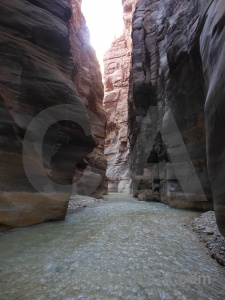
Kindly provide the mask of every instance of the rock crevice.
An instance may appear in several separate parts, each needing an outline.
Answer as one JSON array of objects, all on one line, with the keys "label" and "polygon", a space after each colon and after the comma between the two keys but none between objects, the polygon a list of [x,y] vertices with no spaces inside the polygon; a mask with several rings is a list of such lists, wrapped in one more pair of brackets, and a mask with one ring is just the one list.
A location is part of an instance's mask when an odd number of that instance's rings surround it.
[{"label": "rock crevice", "polygon": [[131,180],[130,178],[128,165],[129,143],[127,136],[128,128],[128,100],[129,83],[130,67],[132,46],[131,35],[130,36],[131,31],[132,17],[136,1],[125,0],[127,1],[123,1],[123,8],[124,30],[123,35],[117,39],[113,41],[110,49],[106,53],[104,57],[104,82],[105,88],[104,103],[104,107],[106,111],[107,119],[106,134],[105,149],[105,153],[107,160],[107,173],[109,191],[114,192],[129,193]]}]

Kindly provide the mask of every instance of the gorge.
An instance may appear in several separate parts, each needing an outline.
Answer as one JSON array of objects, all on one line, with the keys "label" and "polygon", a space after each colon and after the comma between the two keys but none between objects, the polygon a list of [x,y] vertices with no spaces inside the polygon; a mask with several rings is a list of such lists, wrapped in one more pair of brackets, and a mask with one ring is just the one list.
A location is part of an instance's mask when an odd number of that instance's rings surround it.
[{"label": "gorge", "polygon": [[[173,207],[209,210],[214,207],[220,231],[224,234],[223,165],[223,81],[223,28],[224,5],[222,1],[152,1],[122,1],[124,16],[124,34],[114,41],[104,58],[105,70],[104,76],[105,90],[104,95],[99,64],[89,41],[89,34],[81,9],[81,1],[58,1],[19,0],[15,6],[13,1],[4,0],[0,2],[2,14],[1,29],[2,76],[1,81],[1,199],[0,222],[2,229],[31,225],[49,220],[59,220],[65,217],[67,205],[71,193],[100,197],[108,192],[131,193],[140,200],[157,201],[168,204]],[[60,111],[55,118],[57,122],[48,126],[43,142],[43,159],[34,154],[40,132],[31,132],[27,145],[23,140],[30,121],[42,111],[53,106],[63,105],[64,113]],[[25,153],[28,168],[24,167],[23,147],[30,147],[29,153]],[[74,110],[71,122],[66,116],[72,111],[65,106],[73,104]],[[82,122],[75,123],[78,114]],[[39,182],[35,188],[31,182]],[[50,179],[47,185],[46,178]]]},{"label": "gorge", "polygon": [[[119,299],[188,299],[190,292],[192,299],[224,299],[224,268],[219,269],[214,260],[208,264],[205,250],[189,227],[192,220],[204,211],[215,211],[216,222],[221,235],[225,238],[225,117],[224,113],[225,77],[225,0],[122,0],[124,28],[121,37],[115,38],[104,57],[104,75],[101,70],[82,11],[82,0],[0,0],[0,54],[0,117],[0,236],[2,260],[0,267],[3,276],[0,285],[4,299]],[[98,205],[74,212],[68,208],[77,196],[98,199]],[[188,283],[182,287],[177,278],[183,274],[186,279],[193,274],[208,275],[211,281],[206,285]],[[151,270],[160,271],[164,279],[156,282],[149,280],[143,282]],[[219,235],[199,225],[197,229],[202,230],[216,243]],[[164,280],[169,267],[172,271],[173,279]],[[34,286],[36,281],[38,286],[26,292],[27,286]],[[10,290],[10,280],[15,283],[14,289]],[[225,248],[220,250],[225,257]]]},{"label": "gorge", "polygon": [[[222,41],[224,32],[224,12],[225,6],[223,1],[144,1],[139,0],[135,6],[136,1],[123,1],[125,28],[124,35],[119,39],[113,42],[112,47],[105,55],[105,63],[106,71],[104,104],[109,116],[106,138],[106,155],[108,159],[108,165],[107,174],[113,182],[108,187],[113,191],[123,192],[124,181],[128,182],[132,194],[140,200],[160,201],[173,207],[209,210],[213,208],[213,202],[219,228],[224,236],[225,232],[223,189],[223,140],[222,136],[223,120],[222,112],[224,92],[222,86],[224,67],[221,59],[224,54],[224,46]],[[131,31],[132,43],[129,39],[129,31]],[[134,10],[133,22],[131,17]],[[121,60],[125,63],[120,66]],[[123,94],[126,90],[125,99]],[[128,139],[124,138],[127,133]]]}]

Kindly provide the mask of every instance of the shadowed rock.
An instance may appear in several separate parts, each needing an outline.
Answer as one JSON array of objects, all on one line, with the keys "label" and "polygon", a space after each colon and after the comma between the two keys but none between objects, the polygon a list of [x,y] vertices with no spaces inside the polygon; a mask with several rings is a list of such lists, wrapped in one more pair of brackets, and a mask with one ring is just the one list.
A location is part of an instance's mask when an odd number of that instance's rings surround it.
[{"label": "shadowed rock", "polygon": [[[57,0],[53,1],[23,0],[14,1],[10,0],[4,0],[0,2],[1,20],[0,63],[1,67],[0,82],[0,112],[1,116],[0,125],[0,167],[0,223],[1,229],[22,226],[26,226],[50,220],[59,220],[64,218],[71,190],[71,185],[76,165],[96,147],[96,141],[91,134],[87,110],[77,90],[77,85],[73,82],[77,67],[71,52],[70,31],[69,22],[71,15],[70,1]],[[27,129],[33,118],[44,110],[57,105],[66,105],[55,114],[50,113],[37,119],[36,127]],[[22,153],[24,136],[27,130],[28,138],[25,148],[26,175],[24,169]],[[44,135],[42,148],[38,141],[41,135]],[[86,127],[76,122],[77,115]],[[37,156],[41,148],[43,157]],[[39,128],[44,128],[49,127],[45,133]],[[53,117],[55,124],[48,124]],[[35,181],[35,187],[30,183]]]},{"label": "shadowed rock", "polygon": [[[146,1],[140,0],[137,4],[133,20],[132,37],[133,41],[132,66],[130,81],[129,114],[129,133],[131,148],[130,167],[132,172],[133,194],[137,196],[144,191],[152,190],[159,185],[159,200],[177,207],[192,207],[206,210],[212,206],[212,197],[214,201],[214,206],[220,231],[225,234],[225,200],[224,182],[225,178],[224,166],[225,150],[224,137],[224,80],[225,76],[224,51],[224,44],[225,6],[224,1],[186,1],[182,0],[158,1]],[[184,167],[178,167],[177,162],[185,165],[185,160],[178,156],[181,144],[176,138],[176,132],[170,132],[173,118],[181,136],[189,158],[187,163],[193,165],[196,178],[200,181],[202,192],[192,194],[193,186],[188,191],[184,192],[181,186],[181,176],[188,170]],[[147,162],[157,167],[159,176],[143,179],[144,170],[147,166]],[[157,106],[157,114],[146,117],[150,106]],[[165,142],[165,128],[172,139]],[[205,195],[207,201],[200,201]],[[187,182],[192,175],[188,175]],[[142,181],[140,185],[140,175]]]}]

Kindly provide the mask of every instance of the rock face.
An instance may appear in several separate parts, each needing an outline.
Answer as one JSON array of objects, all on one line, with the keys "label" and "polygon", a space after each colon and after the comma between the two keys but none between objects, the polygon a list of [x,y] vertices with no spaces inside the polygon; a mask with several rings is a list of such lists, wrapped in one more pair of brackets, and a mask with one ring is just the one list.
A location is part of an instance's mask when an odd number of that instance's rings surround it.
[{"label": "rock face", "polygon": [[204,78],[205,106],[206,132],[208,168],[210,180],[213,193],[214,207],[218,226],[221,233],[225,236],[225,168],[225,147],[224,132],[225,126],[224,121],[225,113],[224,115],[225,77],[225,63],[224,59],[225,51],[225,2],[221,0],[219,1],[208,1],[208,3],[204,5],[204,9],[199,22],[194,41],[199,43],[199,48],[202,61],[202,69]]},{"label": "rock face", "polygon": [[89,30],[88,29],[83,15],[81,12],[81,1],[74,0],[70,0],[72,7],[72,17],[70,21],[70,34],[71,48],[76,67],[76,75],[74,78],[74,83],[78,91],[80,98],[88,109],[89,113],[89,121],[91,125],[91,131],[97,145],[94,150],[83,159],[79,166],[85,166],[78,169],[75,173],[74,180],[78,178],[80,179],[74,184],[74,194],[91,195],[96,197],[100,197],[108,192],[108,187],[105,174],[107,165],[106,158],[104,154],[106,115],[103,106],[104,89],[103,88],[102,77],[99,64],[94,50],[90,44]]},{"label": "rock face", "polygon": [[223,136],[224,126],[224,82],[225,78],[224,47],[225,3],[221,0],[217,1],[159,0],[146,1],[139,0],[134,15],[132,34],[133,45],[129,103],[129,136],[131,148],[130,165],[132,176],[132,193],[142,199],[159,200],[176,207],[191,207],[207,209],[211,206],[213,196],[218,225],[222,233],[225,234],[224,181],[225,174],[224,170],[225,144]]},{"label": "rock face", "polygon": [[[80,52],[89,40],[81,33],[87,31],[83,19],[71,20],[72,10],[77,1],[51,0],[42,1],[38,0],[20,0],[16,1],[8,0],[2,0],[0,4],[1,20],[0,63],[1,67],[0,84],[0,131],[1,166],[0,177],[0,229],[25,226],[51,220],[59,220],[64,218],[66,212],[71,190],[74,173],[76,167],[83,171],[84,167],[83,157],[87,157],[87,164],[94,165],[93,159],[88,156],[94,150],[102,158],[99,169],[104,170],[104,159],[102,153],[104,135],[101,125],[104,129],[104,118],[101,124],[95,121],[89,123],[88,110],[89,106],[93,106],[94,101],[98,101],[96,113],[103,116],[100,99],[102,95],[101,78],[93,50],[88,45],[83,57]],[[82,94],[82,81],[80,84],[80,72],[88,82],[84,88],[98,82],[92,98],[91,93]],[[80,45],[74,43],[71,33],[78,28],[77,36]],[[96,134],[97,138],[93,136],[91,130]],[[77,5],[77,13],[81,15]],[[89,72],[96,67],[96,71]],[[88,60],[92,60],[92,66]]]},{"label": "rock face", "polygon": [[122,36],[114,41],[110,49],[105,53],[104,60],[104,77],[105,85],[104,106],[107,116],[106,138],[105,145],[105,153],[107,160],[107,174],[109,191],[114,192],[129,193],[131,181],[128,170],[128,164],[129,144],[127,136],[128,128],[128,100],[129,80],[132,44],[131,37],[131,31],[132,17],[135,6],[136,0],[128,0],[122,1],[123,5],[124,32]]}]

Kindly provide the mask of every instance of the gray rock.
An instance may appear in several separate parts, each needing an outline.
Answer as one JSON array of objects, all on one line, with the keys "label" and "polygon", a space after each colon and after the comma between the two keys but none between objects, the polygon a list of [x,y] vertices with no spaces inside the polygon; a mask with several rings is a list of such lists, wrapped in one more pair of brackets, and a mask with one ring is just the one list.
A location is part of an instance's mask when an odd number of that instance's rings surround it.
[{"label": "gray rock", "polygon": [[[222,234],[225,235],[225,177],[224,166],[225,162],[224,115],[224,84],[225,76],[224,53],[225,32],[224,28],[225,4],[223,0],[193,1],[178,0],[160,1],[138,1],[134,15],[132,37],[133,41],[132,62],[129,99],[129,135],[131,148],[130,165],[133,195],[138,195],[145,187],[139,184],[146,168],[153,172],[153,168],[158,168],[158,177],[152,178],[152,183],[160,183],[160,201],[175,207],[194,208],[206,210],[212,209],[214,200],[214,208],[216,213],[217,223]],[[157,107],[154,113],[147,113],[152,106]],[[192,172],[189,171],[190,161],[193,166]],[[182,149],[183,145],[186,150],[185,156]],[[153,164],[147,167],[147,162]],[[175,122],[176,126],[171,125]]]},{"label": "gray rock", "polygon": [[213,235],[214,233],[213,229],[211,228],[206,228],[206,231],[205,231],[207,235]]}]

